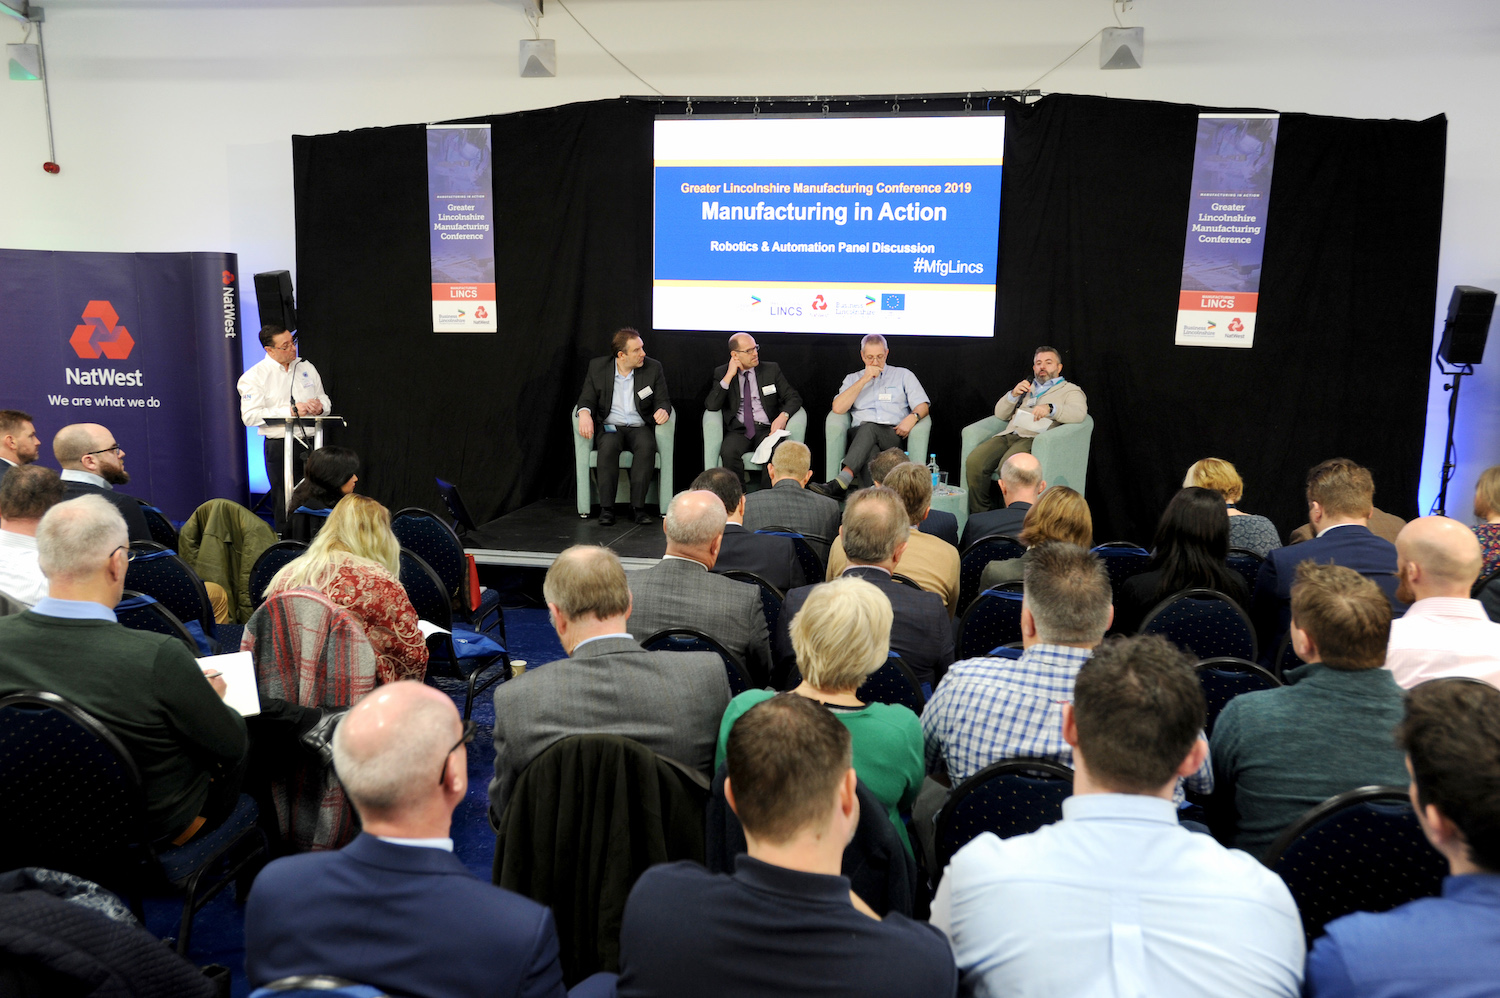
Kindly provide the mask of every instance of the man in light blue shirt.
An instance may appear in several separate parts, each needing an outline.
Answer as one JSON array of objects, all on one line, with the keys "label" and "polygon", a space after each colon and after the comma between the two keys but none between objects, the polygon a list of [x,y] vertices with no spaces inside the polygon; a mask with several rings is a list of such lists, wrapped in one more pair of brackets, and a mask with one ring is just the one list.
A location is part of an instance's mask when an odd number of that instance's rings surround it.
[{"label": "man in light blue shirt", "polygon": [[960,971],[962,993],[989,996],[1057,995],[1168,998],[1172,996],[1296,996],[1301,985],[1305,947],[1300,917],[1285,884],[1255,859],[1179,826],[1171,800],[1176,781],[1198,770],[1207,748],[1197,735],[1205,720],[1205,703],[1189,656],[1156,635],[1106,642],[1079,670],[1072,703],[1063,706],[1063,736],[1074,752],[1074,795],[1064,802],[1063,820],[1036,832],[1003,840],[985,832],[958,852],[945,872],[932,907],[931,922],[948,933]]},{"label": "man in light blue shirt", "polygon": [[887,366],[888,346],[884,336],[870,333],[861,340],[861,357],[865,365],[863,372],[847,374],[831,406],[835,414],[852,413],[852,424],[842,469],[835,480],[808,486],[812,491],[841,501],[855,478],[862,476],[870,459],[887,448],[898,447],[904,450],[906,439],[919,420],[929,413],[929,397],[914,374],[909,369]]}]

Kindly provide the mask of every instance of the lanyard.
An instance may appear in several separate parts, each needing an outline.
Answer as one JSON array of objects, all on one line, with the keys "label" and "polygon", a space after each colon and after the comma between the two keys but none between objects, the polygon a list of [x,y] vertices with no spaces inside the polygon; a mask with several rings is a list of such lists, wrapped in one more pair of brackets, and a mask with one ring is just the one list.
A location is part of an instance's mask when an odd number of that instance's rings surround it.
[{"label": "lanyard", "polygon": [[1060,376],[1040,392],[1035,392],[1035,388],[1029,395],[1033,398],[1033,403],[1053,388],[1063,383],[1066,379]]}]

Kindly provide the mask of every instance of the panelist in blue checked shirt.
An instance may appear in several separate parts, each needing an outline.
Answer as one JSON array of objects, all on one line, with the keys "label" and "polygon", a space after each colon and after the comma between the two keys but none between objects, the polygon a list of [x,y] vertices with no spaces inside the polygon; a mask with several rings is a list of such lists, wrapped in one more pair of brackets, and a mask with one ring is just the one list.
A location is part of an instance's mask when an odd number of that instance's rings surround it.
[{"label": "panelist in blue checked shirt", "polygon": [[913,372],[908,369],[886,365],[890,348],[881,334],[868,334],[861,341],[861,357],[865,366],[862,372],[847,374],[831,407],[835,414],[852,413],[852,423],[842,469],[835,480],[808,486],[812,491],[841,500],[853,481],[866,474],[866,466],[872,457],[891,446],[905,449],[905,440],[918,421],[929,413],[929,397]]}]

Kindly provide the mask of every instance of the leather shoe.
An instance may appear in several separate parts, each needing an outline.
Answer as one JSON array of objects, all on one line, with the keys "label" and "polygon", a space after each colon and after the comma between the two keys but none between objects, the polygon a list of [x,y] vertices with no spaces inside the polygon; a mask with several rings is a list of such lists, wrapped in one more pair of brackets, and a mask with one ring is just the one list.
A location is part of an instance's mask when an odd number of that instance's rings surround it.
[{"label": "leather shoe", "polygon": [[638,525],[650,525],[657,522],[657,518],[642,508],[638,507],[632,507],[633,521]]},{"label": "leather shoe", "polygon": [[330,743],[336,727],[350,708],[339,709],[323,709],[323,715],[311,728],[300,736],[300,741],[303,747],[315,756],[326,766],[333,766],[333,751]]},{"label": "leather shoe", "polygon": [[807,489],[817,494],[840,501],[844,499],[847,490],[841,483],[836,480],[822,483],[809,483]]},{"label": "leather shoe", "polygon": [[599,525],[606,527],[614,525],[616,518],[614,509],[610,506],[601,506],[599,517]]}]

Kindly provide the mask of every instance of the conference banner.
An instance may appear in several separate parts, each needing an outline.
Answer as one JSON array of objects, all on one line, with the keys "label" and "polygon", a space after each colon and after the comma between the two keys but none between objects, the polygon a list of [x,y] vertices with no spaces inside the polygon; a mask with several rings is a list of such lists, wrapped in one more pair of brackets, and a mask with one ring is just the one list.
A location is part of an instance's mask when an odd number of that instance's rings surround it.
[{"label": "conference banner", "polygon": [[160,507],[171,519],[184,520],[208,498],[228,498],[242,503],[249,499],[245,443],[236,385],[240,370],[240,307],[237,257],[229,253],[106,253],[0,250],[0,343],[5,343],[5,361],[0,366],[0,406],[30,413],[41,441],[40,464],[56,468],[50,443],[59,429],[71,423],[102,423],[122,450],[130,481],[117,488]]},{"label": "conference banner", "polygon": [[1277,114],[1204,115],[1199,116],[1175,342],[1178,346],[1253,347],[1265,236],[1279,119]]},{"label": "conference banner", "polygon": [[426,134],[427,143],[433,332],[497,332],[491,139],[490,125],[429,125]]}]

